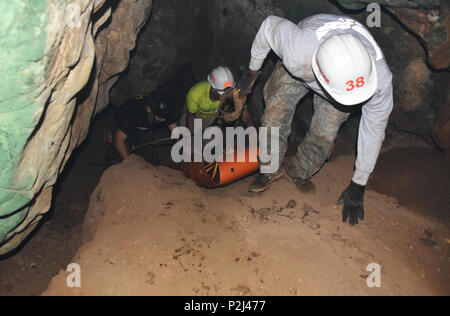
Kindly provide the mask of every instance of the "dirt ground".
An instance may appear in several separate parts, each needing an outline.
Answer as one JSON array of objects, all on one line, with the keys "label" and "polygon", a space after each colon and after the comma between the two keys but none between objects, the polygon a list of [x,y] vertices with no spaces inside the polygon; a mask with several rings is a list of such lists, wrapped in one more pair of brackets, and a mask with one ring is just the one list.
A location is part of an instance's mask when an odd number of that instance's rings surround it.
[{"label": "dirt ground", "polygon": [[424,215],[443,219],[447,221],[450,219],[450,161],[441,158],[443,157],[428,148],[420,147],[413,147],[411,148],[394,148],[384,153],[378,161],[374,175],[370,182],[369,188],[386,195],[394,195],[400,204],[403,205],[416,212]]},{"label": "dirt ground", "polygon": [[[104,159],[103,130],[110,125],[111,113],[104,113],[95,124],[89,138],[71,159],[56,187],[52,210],[40,227],[16,252],[0,259],[0,295],[46,295],[127,294],[247,295],[360,294],[368,295],[401,294],[450,295],[449,268],[450,164],[429,147],[423,147],[421,141],[404,134],[389,135],[366,194],[366,221],[354,228],[340,222],[341,209],[333,204],[349,181],[354,160],[354,137],[357,120],[342,130],[332,158],[314,179],[319,191],[313,196],[300,194],[290,182],[282,180],[265,193],[255,196],[246,192],[252,177],[222,189],[206,190],[199,188],[179,172],[161,167],[156,168],[136,158],[107,170],[94,193],[105,167],[100,164]],[[82,290],[71,290],[66,287],[66,267],[73,262],[80,263],[82,271]],[[382,267],[382,289],[369,289],[366,285],[368,263],[379,263]],[[158,151],[162,158],[168,155],[161,147]]]},{"label": "dirt ground", "polygon": [[[397,199],[375,192],[376,184],[365,193],[366,220],[355,228],[341,222],[341,208],[335,206],[335,201],[350,179],[354,160],[353,156],[339,156],[328,163],[314,179],[317,189],[315,195],[302,195],[287,179],[282,179],[264,193],[255,195],[246,192],[253,176],[230,186],[213,190],[199,188],[179,172],[165,167],[154,167],[134,155],[123,163],[107,170],[91,197],[89,209],[85,217],[83,245],[70,261],[81,266],[81,288],[71,289],[65,284],[69,273],[63,269],[51,282],[43,295],[450,295],[450,232],[447,220],[424,215]],[[366,269],[370,263],[378,263],[382,268],[381,288],[368,288],[365,281],[369,273]]]}]

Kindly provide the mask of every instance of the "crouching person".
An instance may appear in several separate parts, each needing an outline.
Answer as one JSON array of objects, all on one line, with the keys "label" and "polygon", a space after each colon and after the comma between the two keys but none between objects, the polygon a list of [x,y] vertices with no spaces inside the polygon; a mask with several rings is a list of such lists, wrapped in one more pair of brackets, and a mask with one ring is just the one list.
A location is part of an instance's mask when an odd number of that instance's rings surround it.
[{"label": "crouching person", "polygon": [[171,107],[166,96],[156,92],[152,92],[148,97],[137,97],[127,100],[116,113],[115,118],[115,123],[117,128],[114,137],[113,144],[122,159],[125,159],[129,154],[133,152],[143,157],[146,161],[155,165],[159,165],[159,160],[154,147],[144,145],[152,141],[153,133],[158,129],[166,127],[171,131],[177,127],[175,109]]}]

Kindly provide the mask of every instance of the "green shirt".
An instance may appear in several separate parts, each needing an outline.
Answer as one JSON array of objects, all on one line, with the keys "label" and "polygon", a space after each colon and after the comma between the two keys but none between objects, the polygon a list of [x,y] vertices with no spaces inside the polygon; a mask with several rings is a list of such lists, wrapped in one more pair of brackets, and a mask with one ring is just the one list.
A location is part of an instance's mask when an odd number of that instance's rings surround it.
[{"label": "green shirt", "polygon": [[190,113],[195,114],[199,117],[203,119],[208,119],[212,117],[218,108],[220,101],[211,102],[210,96],[210,92],[211,86],[208,81],[202,81],[193,86],[189,91],[187,95],[186,100],[187,108]]}]

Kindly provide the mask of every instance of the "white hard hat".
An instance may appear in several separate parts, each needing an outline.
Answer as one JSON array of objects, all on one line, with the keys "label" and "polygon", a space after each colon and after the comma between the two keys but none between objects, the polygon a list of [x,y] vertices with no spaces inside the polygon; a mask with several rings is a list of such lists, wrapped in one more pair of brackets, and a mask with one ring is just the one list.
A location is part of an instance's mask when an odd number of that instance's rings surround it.
[{"label": "white hard hat", "polygon": [[225,92],[225,89],[229,88],[233,88],[235,87],[235,83],[233,75],[229,68],[220,66],[216,68],[208,75],[208,81],[215,90],[221,95]]},{"label": "white hard hat", "polygon": [[363,103],[373,96],[377,88],[377,74],[375,61],[359,38],[351,34],[340,34],[331,36],[321,44],[314,54],[312,64],[314,73],[322,86],[331,97],[342,105],[355,105]]}]

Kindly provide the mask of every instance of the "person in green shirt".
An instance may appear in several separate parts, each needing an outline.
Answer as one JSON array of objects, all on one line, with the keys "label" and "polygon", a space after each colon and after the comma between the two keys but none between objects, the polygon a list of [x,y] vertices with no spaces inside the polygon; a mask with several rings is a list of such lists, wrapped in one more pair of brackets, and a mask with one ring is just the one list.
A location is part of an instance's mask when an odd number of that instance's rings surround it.
[{"label": "person in green shirt", "polygon": [[[193,86],[189,91],[186,98],[187,115],[182,117],[181,125],[186,125],[192,132],[194,128],[194,119],[202,119],[203,123],[204,123],[213,118],[220,104],[220,99],[221,97],[227,89],[235,89],[236,85],[233,75],[229,68],[225,67],[219,66],[210,73],[206,81],[202,81]],[[244,109],[242,116],[243,122],[249,126],[255,126],[248,110]]]}]

